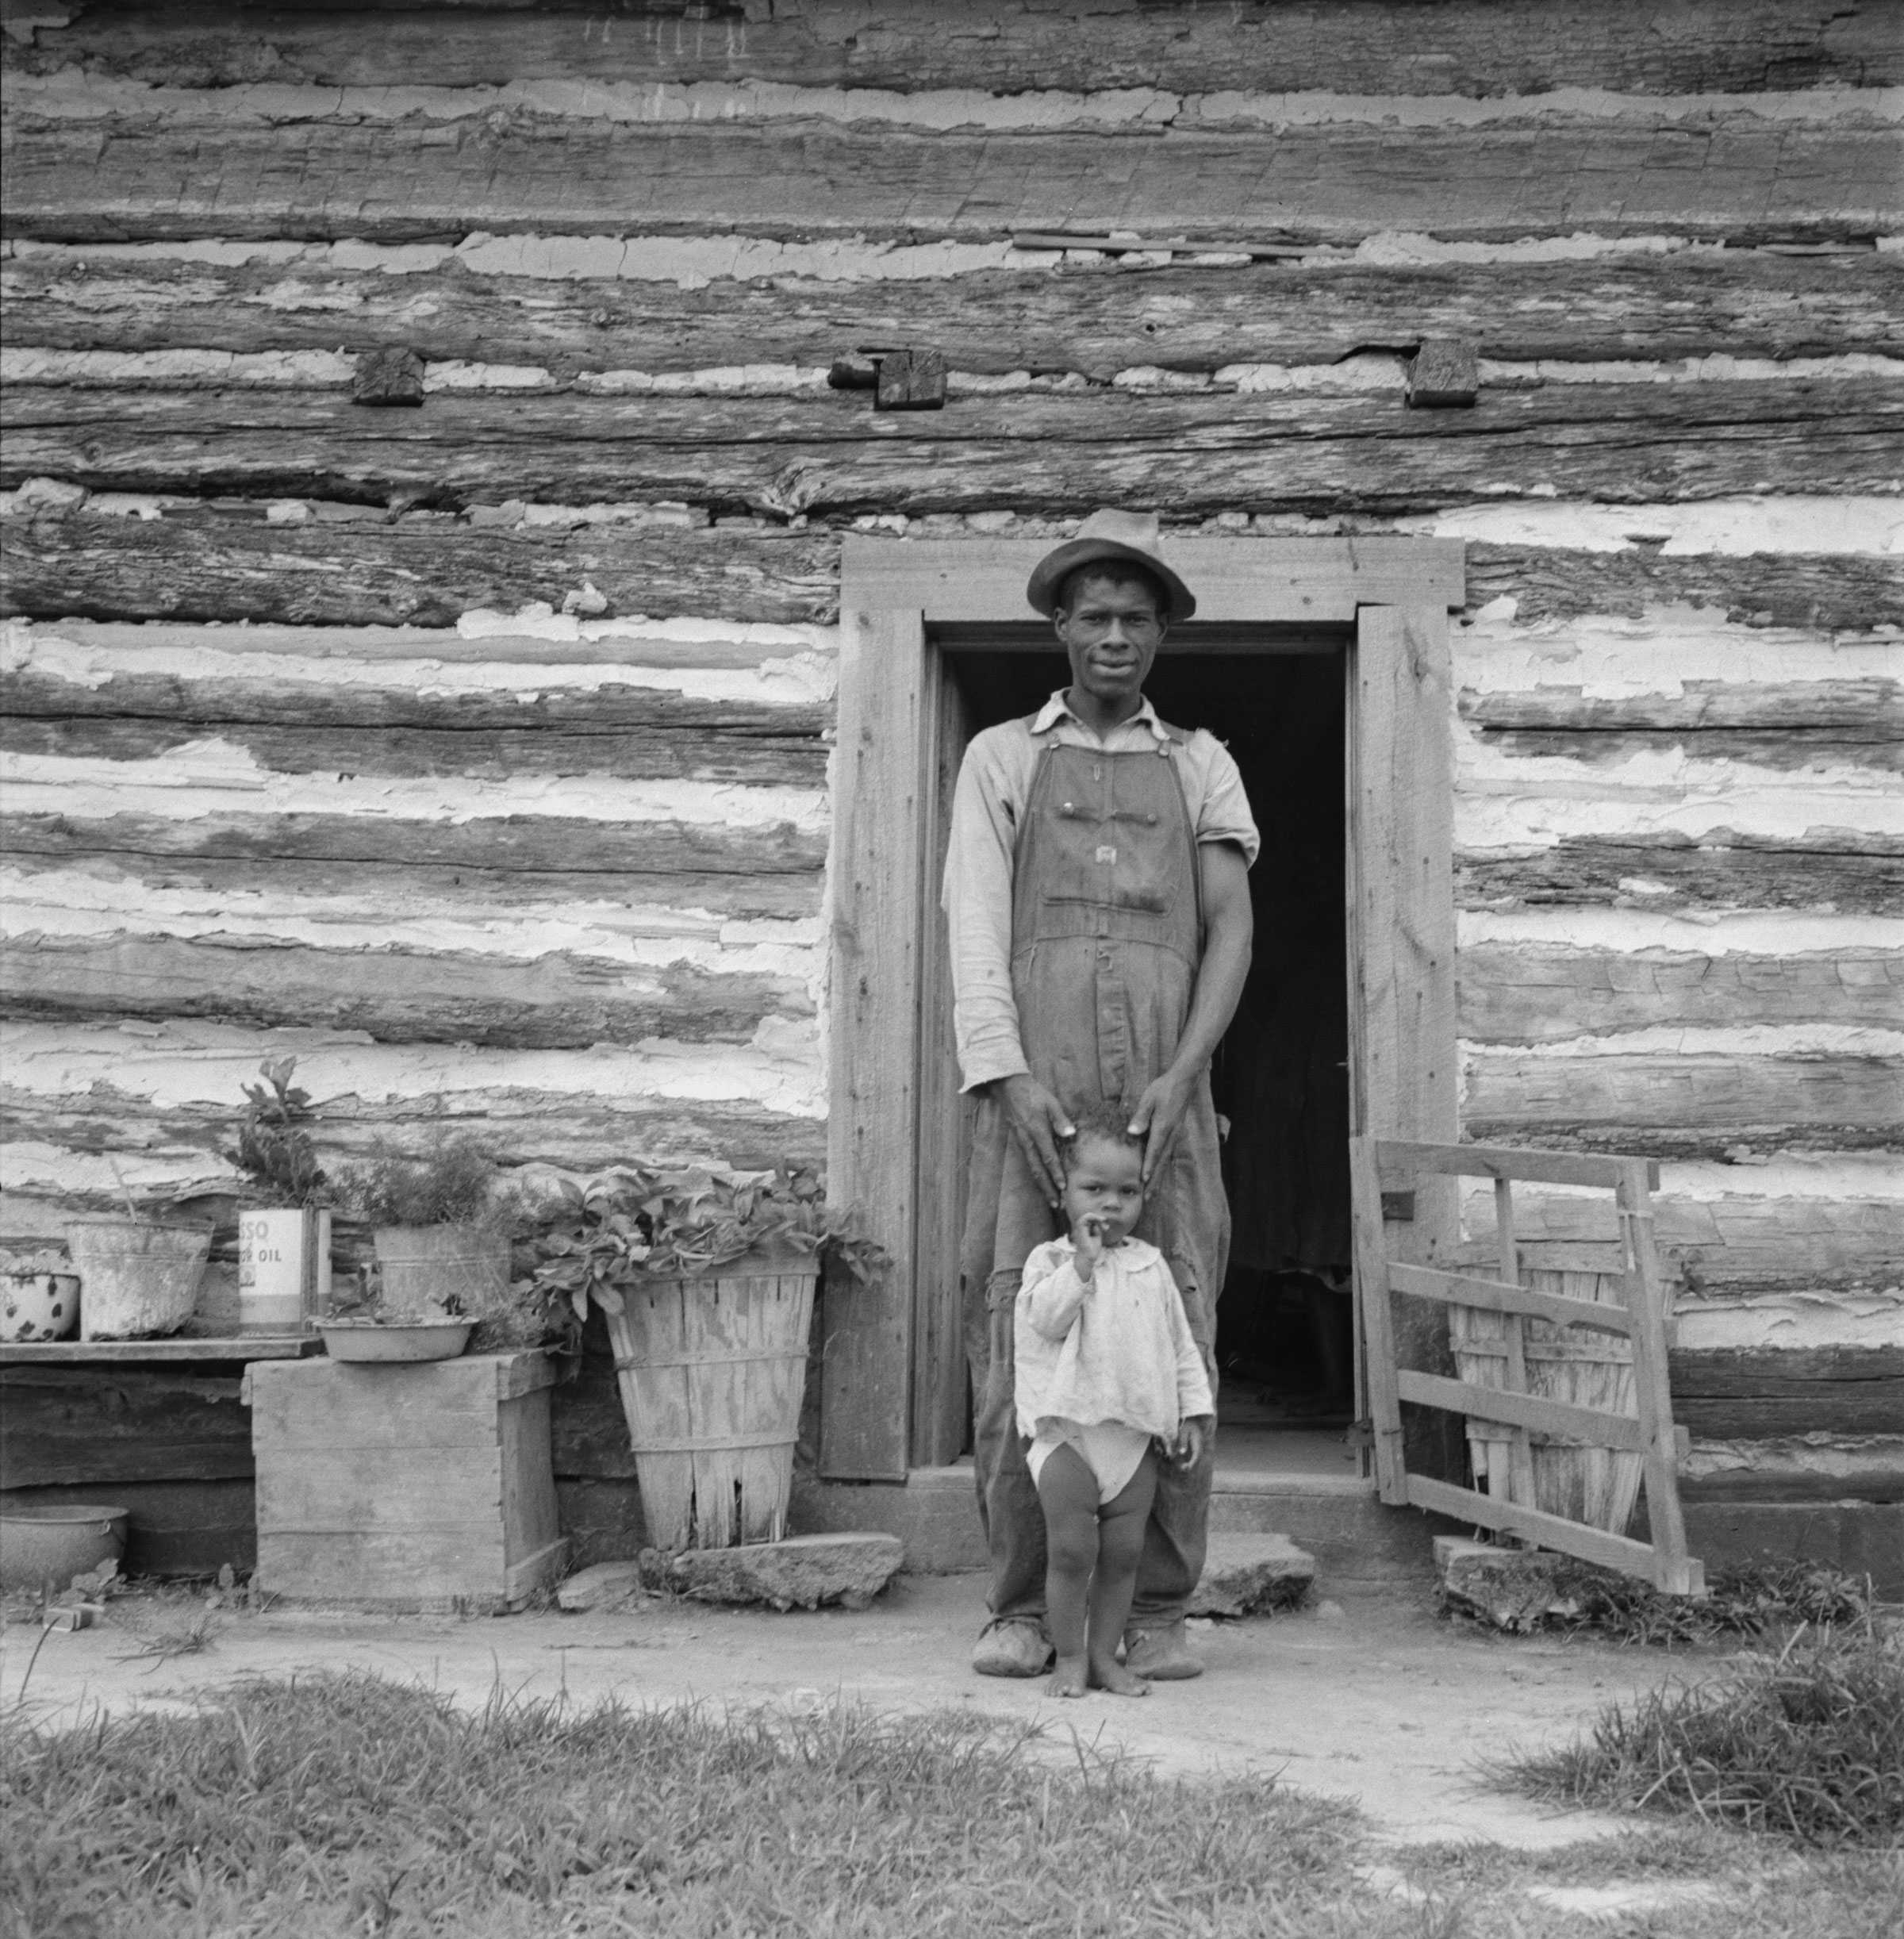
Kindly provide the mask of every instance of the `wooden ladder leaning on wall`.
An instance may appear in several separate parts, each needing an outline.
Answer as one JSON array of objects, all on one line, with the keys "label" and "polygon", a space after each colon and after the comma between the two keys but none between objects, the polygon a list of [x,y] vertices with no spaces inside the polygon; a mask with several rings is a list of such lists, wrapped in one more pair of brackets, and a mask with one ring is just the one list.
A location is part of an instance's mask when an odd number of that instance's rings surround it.
[{"label": "wooden ladder leaning on wall", "polygon": [[[1651,1192],[1657,1172],[1646,1160],[1476,1146],[1434,1144],[1358,1138],[1352,1141],[1354,1246],[1364,1322],[1378,1495],[1384,1502],[1433,1510],[1641,1578],[1667,1593],[1704,1595],[1702,1565],[1688,1554],[1677,1484],[1678,1443],[1671,1410],[1665,1300],[1655,1248]],[[1514,1181],[1611,1188],[1619,1226],[1616,1304],[1568,1296],[1522,1284],[1523,1246],[1517,1241],[1512,1192]],[[1384,1195],[1430,1177],[1484,1177],[1493,1180],[1498,1244],[1497,1277],[1438,1269],[1393,1257],[1384,1215]],[[1650,1542],[1541,1509],[1536,1499],[1532,1435],[1638,1455],[1645,1486]],[[1617,1413],[1530,1392],[1526,1323],[1530,1319],[1630,1342],[1633,1411]],[[1492,1386],[1399,1366],[1392,1300],[1399,1293],[1499,1318],[1503,1385]],[[1495,1429],[1503,1460],[1489,1460],[1487,1493],[1407,1471],[1400,1410],[1403,1401],[1454,1411]]]}]

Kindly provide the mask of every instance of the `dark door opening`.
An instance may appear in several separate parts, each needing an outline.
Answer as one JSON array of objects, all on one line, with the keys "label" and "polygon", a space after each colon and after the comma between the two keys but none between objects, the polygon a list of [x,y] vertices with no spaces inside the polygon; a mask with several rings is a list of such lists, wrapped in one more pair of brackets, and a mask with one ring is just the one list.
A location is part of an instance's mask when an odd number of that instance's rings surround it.
[{"label": "dark door opening", "polygon": [[[1196,651],[1192,628],[1183,647],[1161,656],[1146,689],[1166,721],[1215,733],[1237,760],[1263,842],[1250,881],[1256,930],[1253,962],[1243,1000],[1211,1069],[1216,1109],[1229,1123],[1223,1164],[1234,1225],[1230,1269],[1219,1303],[1219,1463],[1225,1467],[1355,1473],[1342,1432],[1355,1413],[1350,1258],[1343,653],[1311,640],[1298,650]],[[1055,653],[951,650],[946,655],[965,734],[1036,710],[1066,676]]]}]

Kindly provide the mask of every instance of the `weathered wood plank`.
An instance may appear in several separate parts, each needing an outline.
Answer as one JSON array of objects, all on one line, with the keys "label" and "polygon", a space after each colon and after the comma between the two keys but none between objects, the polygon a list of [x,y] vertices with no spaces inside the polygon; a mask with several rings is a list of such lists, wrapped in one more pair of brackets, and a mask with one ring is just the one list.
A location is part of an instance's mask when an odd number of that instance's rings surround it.
[{"label": "weathered wood plank", "polygon": [[1631,953],[1518,942],[1492,941],[1464,945],[1459,958],[1459,1018],[1464,1037],[1488,1044],[1554,1042],[1668,1025],[1702,1028],[1810,1024],[1891,1028],[1904,1012],[1904,952],[1861,948],[1787,957],[1650,949]]},{"label": "weathered wood plank", "polygon": [[1470,542],[1468,550],[1470,604],[1476,608],[1504,595],[1517,600],[1517,618],[1527,624],[1593,613],[1637,618],[1651,607],[1678,605],[1718,608],[1733,623],[1848,631],[1893,623],[1904,605],[1904,559],[1768,554],[1664,556],[1653,547],[1609,554]]},{"label": "weathered wood plank", "polygon": [[1766,489],[1851,493],[1890,490],[1904,421],[1904,384],[1860,380],[1554,386],[1487,397],[1472,411],[1407,411],[1388,395],[1131,395],[1111,388],[965,399],[899,422],[849,392],[801,399],[440,396],[414,411],[366,413],[341,396],[309,392],[124,393],[16,386],[8,398],[0,482],[53,474],[100,490],[324,495],[378,502],[406,497],[440,505],[507,497],[689,500],[774,513],[1084,509],[1123,496],[1177,515],[1244,506],[1290,510],[1418,512],[1466,497],[1527,493],[1625,503],[1706,497]]},{"label": "weathered wood plank", "polygon": [[[416,920],[466,920],[492,912],[520,917],[526,912],[585,919],[592,908],[652,912],[662,928],[671,912],[747,919],[811,920],[819,916],[823,877],[819,871],[752,874],[691,870],[662,874],[583,870],[534,870],[456,862],[441,866],[409,866],[392,861],[301,859],[259,855],[184,857],[102,847],[57,853],[7,852],[7,866],[30,878],[75,871],[124,895],[129,909],[154,889],[198,895],[318,902],[379,895]],[[5,824],[0,820],[0,852],[4,852]]]},{"label": "weathered wood plank", "polygon": [[197,236],[458,240],[472,230],[823,236],[1000,237],[1015,231],[1121,230],[1217,240],[1241,233],[1344,243],[1396,228],[1464,238],[1510,240],[1541,231],[1676,234],[1733,241],[1867,236],[1887,221],[1898,153],[1895,131],[1874,121],[1789,121],[1676,102],[1668,118],[1576,116],[1396,127],[1375,121],[1258,127],[1242,132],[917,132],[833,123],[628,123],[474,109],[428,142],[407,121],[267,119],[222,106],[217,92],[164,97],[164,106],[80,121],[36,118],[24,98],[10,121],[8,234],[83,242]]},{"label": "weathered wood plank", "polygon": [[[7,518],[0,565],[0,614],[326,624],[445,624],[478,606],[512,611],[539,599],[558,606],[587,577],[609,603],[606,610],[780,622],[830,621],[837,611],[839,535],[823,528],[782,532],[585,528],[574,533],[474,526],[438,513],[389,516],[351,506],[352,521],[267,525],[257,502],[206,501],[140,520],[92,515]],[[1668,604],[1716,607],[1737,623],[1845,631],[1891,622],[1904,603],[1904,559],[1771,555],[1662,556],[1652,549],[1610,554],[1469,543],[1469,604],[1476,607],[1509,593],[1526,622],[1595,612],[1627,617]]]},{"label": "weathered wood plank", "polygon": [[[351,1098],[326,1101],[324,1113],[325,1150],[345,1158],[365,1155],[380,1138],[425,1139],[439,1127],[481,1135],[505,1165],[543,1163],[584,1173],[621,1164],[710,1159],[750,1170],[769,1169],[781,1159],[818,1165],[825,1158],[825,1123],[747,1100],[629,1098],[609,1104],[569,1092],[470,1090],[420,1098]],[[182,1178],[215,1177],[225,1170],[218,1155],[231,1140],[231,1110],[208,1104],[160,1108],[128,1095],[104,1105],[84,1096],[50,1099],[0,1089],[0,1122],[8,1138],[74,1154],[159,1154],[178,1161]],[[74,1211],[111,1209],[115,1191],[75,1185],[60,1190],[41,1230],[57,1237],[60,1218]]]},{"label": "weathered wood plank", "polygon": [[10,1367],[0,1370],[0,1488],[75,1484],[248,1479],[253,1471],[250,1414],[239,1402],[239,1378],[119,1367],[88,1369]]},{"label": "weathered wood plank", "polygon": [[[1660,1196],[1656,1202],[1660,1244],[1669,1271],[1676,1269],[1686,1296],[1722,1298],[1745,1294],[1816,1291],[1895,1284],[1904,1252],[1904,1200],[1753,1196],[1750,1168],[1741,1168],[1739,1193],[1707,1200]],[[1523,1236],[1534,1239],[1610,1241],[1618,1237],[1613,1212],[1606,1201],[1516,1196],[1517,1220]]]},{"label": "weathered wood plank", "polygon": [[[520,667],[514,685],[458,685],[445,676],[426,688],[412,677],[413,663],[473,656],[470,646],[456,637],[411,632],[396,641],[367,638],[359,655],[341,654],[319,633],[259,640],[207,629],[104,638],[81,626],[63,637],[117,653],[117,666],[96,666],[97,679],[68,679],[26,666],[0,675],[0,708],[6,717],[83,733],[82,722],[96,721],[102,736],[175,727],[261,730],[256,745],[295,762],[295,747],[269,731],[295,724],[328,752],[345,731],[362,746],[363,761],[421,762],[363,771],[455,772],[455,749],[465,747],[471,769],[554,761],[547,772],[636,772],[616,762],[667,759],[665,750],[705,751],[711,760],[746,760],[750,752],[805,767],[832,721],[831,707],[816,701],[706,697],[671,689],[662,669],[651,674],[637,662],[639,643],[623,644],[621,666],[581,645],[570,651],[595,660],[588,675],[544,673],[526,651],[559,658],[561,650],[525,640],[522,659],[504,639],[475,649],[475,658]],[[267,674],[166,666],[160,655],[167,647],[287,662]],[[363,677],[380,658],[411,662],[381,682]],[[332,674],[342,659],[345,678],[313,678],[313,661]],[[329,765],[322,759],[282,770],[308,773]]]},{"label": "weathered wood plank", "polygon": [[840,766],[835,789],[839,853],[833,877],[828,1192],[837,1203],[862,1206],[869,1231],[892,1255],[888,1269],[864,1284],[835,1270],[825,1287],[820,1472],[831,1479],[900,1480],[908,1465],[918,1204],[915,1173],[919,1107],[920,909],[925,870],[927,791],[926,644],[923,615],[918,609],[846,612],[843,628],[839,703]]},{"label": "weathered wood plank", "polygon": [[556,816],[497,816],[458,823],[382,820],[367,815],[214,813],[180,820],[134,813],[92,817],[22,813],[0,817],[0,853],[71,857],[106,851],[192,860],[240,859],[527,870],[539,874],[666,874],[675,870],[752,875],[816,871],[825,865],[826,836],[786,824],[758,827],[664,823],[616,823]]},{"label": "weathered wood plank", "polygon": [[[1904,1503],[1904,1467],[1874,1464],[1871,1467],[1819,1472],[1796,1468],[1769,1471],[1756,1468],[1688,1477],[1681,1485],[1687,1501],[1709,1504],[1754,1504],[1744,1511],[1762,1526],[1765,1517],[1779,1516],[1777,1525],[1791,1530],[1791,1518],[1798,1518],[1801,1527],[1808,1530],[1830,1515],[1835,1504]],[[1870,1571],[1883,1582],[1886,1569],[1893,1582],[1898,1581],[1898,1544],[1904,1538],[1904,1508],[1894,1508],[1890,1514],[1883,1565]],[[1803,1545],[1792,1538],[1793,1530],[1775,1552],[1786,1557]]]},{"label": "weathered wood plank", "polygon": [[[585,716],[592,697],[603,700],[602,731],[489,728],[392,728],[348,722],[369,698],[363,690],[286,682],[270,698],[288,711],[306,700],[311,703],[312,725],[265,724],[232,713],[244,702],[228,692],[233,683],[113,680],[107,686],[161,688],[167,717],[98,712],[83,704],[102,693],[49,681],[0,682],[0,752],[71,758],[130,762],[153,760],[182,746],[214,739],[244,751],[262,770],[281,774],[344,774],[503,781],[520,775],[607,776],[630,780],[688,779],[823,788],[827,751],[817,738],[685,725],[670,731],[605,725],[637,689],[598,689],[596,696],[574,696],[562,710]],[[45,710],[69,694],[83,703],[74,717],[60,717]],[[489,697],[466,711],[492,713],[512,704],[507,694]],[[531,718],[548,697],[540,696],[522,711]],[[448,705],[455,712],[474,697],[455,697]]]},{"label": "weathered wood plank", "polygon": [[226,86],[258,80],[332,86],[380,85],[401,73],[454,86],[543,80],[680,84],[754,79],[812,87],[1102,90],[1131,87],[1482,96],[1579,86],[1649,93],[1741,92],[1830,85],[1877,86],[1904,79],[1893,15],[1882,3],[1796,10],[1779,0],[1701,1],[1663,10],[1649,0],[1615,0],[1580,13],[1522,0],[1506,6],[1468,0],[1444,6],[1278,6],[1262,0],[1181,10],[1161,33],[1150,10],[997,0],[984,8],[985,31],[932,0],[883,0],[881,5],[813,4],[746,13],[737,5],[702,8],[685,17],[678,5],[624,0],[614,10],[548,5],[492,9],[417,4],[379,10],[371,32],[317,10],[204,4],[167,8],[90,7],[4,45],[8,69],[48,73],[66,66],[171,86]]},{"label": "weathered wood plank", "polygon": [[562,382],[582,371],[670,372],[747,365],[822,366],[865,344],[930,343],[956,373],[1075,372],[1101,379],[1137,366],[1213,373],[1229,365],[1326,363],[1365,349],[1411,350],[1423,337],[1459,336],[1496,359],[1664,360],[1714,354],[1791,358],[1875,348],[1904,337],[1904,263],[1879,251],[1797,258],[1752,250],[1604,258],[1579,263],[1395,265],[1257,262],[1244,266],[996,270],[915,280],[829,280],[796,275],[682,286],[608,276],[557,279],[472,271],[459,261],[398,275],[335,263],[319,250],[296,263],[209,263],[52,248],[0,262],[10,345],[140,351],[192,347],[237,352],[403,347],[430,359],[542,367]]},{"label": "weathered wood plank", "polygon": [[1672,693],[1606,695],[1563,684],[1505,690],[1464,688],[1457,697],[1461,717],[1486,732],[1603,734],[1611,739],[1637,733],[1835,735],[1841,743],[1904,740],[1904,680],[1873,675],[1818,681],[1683,680]]},{"label": "weathered wood plank", "polygon": [[267,524],[262,505],[204,502],[149,520],[90,516],[6,519],[0,612],[44,616],[443,626],[478,607],[512,611],[536,601],[558,608],[587,582],[603,596],[605,613],[675,615],[781,622],[830,618],[836,609],[837,537],[827,531],[779,532],[596,525],[568,530],[469,524],[426,513],[388,517],[353,508],[347,523],[317,516],[304,524]]},{"label": "weathered wood plank", "polygon": [[[1806,1398],[1820,1388],[1851,1384],[1887,1388],[1904,1378],[1904,1344],[1889,1346],[1838,1346],[1800,1349],[1768,1347],[1722,1350],[1676,1350],[1669,1355],[1674,1395],[1688,1399]],[[1904,1423],[1903,1409],[1894,1419]]]},{"label": "weathered wood plank", "polygon": [[1643,906],[1648,909],[1829,908],[1848,913],[1904,913],[1904,856],[1878,840],[1810,832],[1801,842],[1733,837],[1715,830],[1702,843],[1564,836],[1557,844],[1532,854],[1457,853],[1456,877],[1457,904],[1467,908],[1501,908],[1529,904]]},{"label": "weathered wood plank", "polygon": [[1792,771],[1821,767],[1857,767],[1887,774],[1904,770],[1904,739],[1875,722],[1871,725],[1744,728],[1677,727],[1613,730],[1528,728],[1484,728],[1478,737],[1484,745],[1512,756],[1560,758],[1596,765],[1619,765],[1650,756],[1679,754],[1699,760],[1729,760],[1777,770]]},{"label": "weathered wood plank", "polygon": [[810,1017],[813,1004],[802,981],[754,972],[711,971],[685,963],[654,969],[563,951],[523,961],[410,948],[323,949],[225,936],[194,940],[136,934],[85,939],[21,937],[0,942],[0,1016],[200,1018],[261,1027],[321,1027],[363,1031],[380,1042],[460,1042],[504,1048],[584,1048],[598,1042],[747,1041],[766,1017]]},{"label": "weathered wood plank", "polygon": [[1738,1144],[1801,1143],[1810,1147],[1848,1150],[1904,1146],[1904,1060],[1877,1056],[1633,1054],[1556,1057],[1505,1050],[1472,1053],[1467,1062],[1463,1126],[1476,1142],[1521,1140],[1536,1146],[1557,1141],[1572,1149],[1583,1139],[1601,1149],[1652,1150],[1724,1150]]}]

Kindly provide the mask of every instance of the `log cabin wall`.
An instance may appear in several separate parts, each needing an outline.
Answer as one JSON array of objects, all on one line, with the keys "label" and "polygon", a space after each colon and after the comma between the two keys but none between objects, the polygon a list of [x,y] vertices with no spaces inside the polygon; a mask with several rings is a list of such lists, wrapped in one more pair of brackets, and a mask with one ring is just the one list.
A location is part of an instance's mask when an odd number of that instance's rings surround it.
[{"label": "log cabin wall", "polygon": [[[166,1199],[229,1185],[216,1146],[260,1057],[294,1049],[341,1146],[453,1123],[482,1130],[514,1164],[694,1154],[748,1165],[824,1149],[827,785],[841,533],[1040,535],[1107,501],[1155,504],[1178,531],[1434,533],[1468,540],[1470,602],[1455,632],[1460,998],[1469,1135],[1663,1158],[1664,1242],[1681,1274],[1680,1385],[1697,1540],[1814,1545],[1884,1572],[1904,1499],[1904,830],[1900,804],[1904,10],[1887,0],[1820,10],[1769,0],[1127,4],[481,5],[10,6],[5,24],[6,954],[4,1229],[31,1235],[131,1187]],[[826,382],[835,358],[906,346],[944,354],[946,408],[900,414]],[[1407,409],[1411,356],[1449,338],[1479,349],[1472,408]],[[570,1472],[612,1479],[603,1434],[573,1430]]]}]

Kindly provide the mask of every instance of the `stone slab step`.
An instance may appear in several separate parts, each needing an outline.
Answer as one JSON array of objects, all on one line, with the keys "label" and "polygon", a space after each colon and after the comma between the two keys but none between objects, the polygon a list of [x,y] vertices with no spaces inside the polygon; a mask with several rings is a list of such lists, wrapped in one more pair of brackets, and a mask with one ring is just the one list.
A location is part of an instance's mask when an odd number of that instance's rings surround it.
[{"label": "stone slab step", "polygon": [[[1318,1580],[1329,1595],[1392,1586],[1428,1590],[1433,1584],[1430,1520],[1416,1510],[1384,1507],[1376,1498],[1373,1484],[1353,1478],[1255,1474],[1227,1477],[1220,1469],[1213,1490],[1210,1524],[1212,1537],[1275,1534],[1286,1538],[1313,1557]],[[988,1561],[977,1515],[972,1469],[964,1465],[912,1470],[904,1484],[827,1482],[797,1473],[791,1523],[802,1532],[876,1528],[896,1535],[904,1545],[905,1568],[914,1573],[950,1573],[985,1569]]]},{"label": "stone slab step", "polygon": [[643,1550],[639,1566],[644,1586],[720,1604],[764,1604],[782,1611],[837,1603],[848,1608],[865,1608],[903,1565],[902,1541],[889,1532],[860,1530],[796,1535],[780,1542],[668,1554],[655,1549]]},{"label": "stone slab step", "polygon": [[1295,1607],[1307,1595],[1317,1572],[1315,1558],[1279,1533],[1211,1534],[1203,1571],[1188,1607],[1192,1616],[1244,1617]]}]

